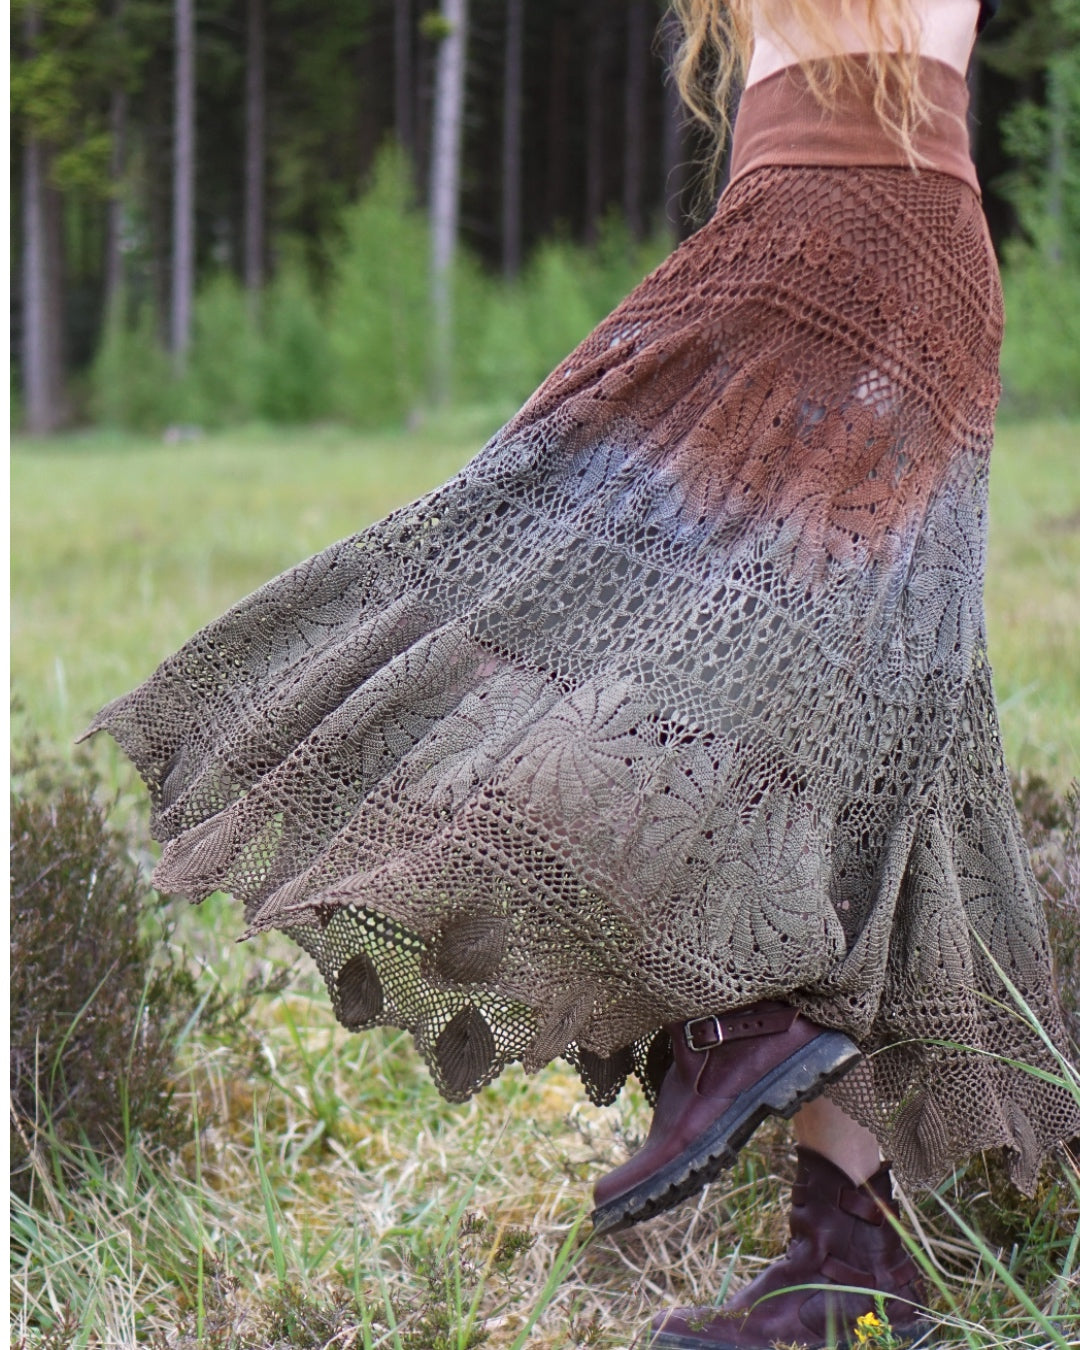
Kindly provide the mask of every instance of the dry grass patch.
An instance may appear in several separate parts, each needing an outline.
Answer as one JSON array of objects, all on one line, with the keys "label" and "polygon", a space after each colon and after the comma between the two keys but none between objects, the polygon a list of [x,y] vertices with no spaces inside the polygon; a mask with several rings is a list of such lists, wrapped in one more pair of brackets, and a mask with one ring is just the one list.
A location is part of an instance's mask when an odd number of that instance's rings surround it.
[{"label": "dry grass patch", "polygon": [[[590,1242],[585,1218],[591,1179],[641,1141],[649,1111],[635,1094],[603,1112],[583,1102],[569,1071],[553,1068],[531,1080],[511,1071],[479,1099],[459,1108],[441,1102],[406,1037],[387,1030],[353,1037],[335,1026],[326,996],[302,975],[292,989],[253,1008],[252,1025],[261,1047],[257,1063],[223,1040],[192,1038],[182,1054],[173,1106],[192,1132],[180,1149],[171,1152],[134,1139],[126,1156],[95,1169],[81,1189],[55,1194],[52,1204],[23,1212],[15,1233],[26,1240],[16,1278],[20,1333],[34,1346],[51,1320],[75,1309],[79,1335],[64,1344],[257,1350],[328,1345],[413,1350],[624,1348],[646,1344],[638,1336],[656,1308],[678,1301],[712,1305],[755,1273],[784,1246],[786,1189],[794,1170],[785,1127],[770,1122],[743,1154],[727,1188],[715,1186],[697,1203],[622,1234]],[[943,1199],[994,1234],[988,1250],[963,1234],[931,1198],[913,1212],[926,1250],[945,1287],[936,1347],[1038,1346],[1036,1323],[1003,1283],[996,1259],[1025,1279],[1039,1307],[1077,1310],[1075,1233],[1080,1185],[1048,1181],[1035,1206],[989,1198],[991,1177],[978,1162],[942,1190]]]}]

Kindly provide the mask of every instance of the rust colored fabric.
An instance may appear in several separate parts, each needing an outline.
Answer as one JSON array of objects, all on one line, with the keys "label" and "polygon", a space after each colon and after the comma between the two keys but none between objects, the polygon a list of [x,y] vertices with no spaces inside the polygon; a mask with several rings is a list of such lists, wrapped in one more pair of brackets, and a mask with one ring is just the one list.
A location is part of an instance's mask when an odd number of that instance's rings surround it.
[{"label": "rust colored fabric", "polygon": [[[835,102],[827,108],[813,94],[800,67],[790,66],[751,86],[742,97],[733,137],[731,172],[732,182],[760,168],[780,166],[910,167],[907,151],[879,122],[867,115],[873,93],[867,72],[856,65],[837,90]],[[920,86],[931,110],[927,120],[914,130],[915,169],[942,172],[958,178],[979,194],[980,190],[970,151],[967,127],[968,91],[964,78],[946,63],[924,58],[920,70]],[[828,65],[822,64],[822,78]]]},{"label": "rust colored fabric", "polygon": [[1042,1041],[1011,1008],[1002,970],[1062,1045],[1045,924],[1001,759],[982,604],[987,488],[1002,322],[999,282],[977,196],[960,174],[832,164],[747,168],[724,194],[713,220],[665,261],[560,365],[515,418],[446,485],[271,581],[195,636],[142,686],[102,710],[91,729],[110,731],[139,768],[152,797],[161,889],[201,898],[219,888],[243,901],[251,931],[282,928],[315,958],[344,1025],[407,1027],[444,1095],[463,1100],[516,1060],[532,1071],[560,1055],[576,1065],[595,1101],[611,1101],[630,1072],[653,1084],[668,1052],[663,1025],[776,997],[853,1036],[870,1055],[834,1092],[845,1108],[874,1129],[906,1184],[929,1184],[973,1149],[1004,1144],[1025,1188],[1047,1149],[1080,1128],[1077,1107],[1064,1090],[1007,1062],[1057,1069]]}]

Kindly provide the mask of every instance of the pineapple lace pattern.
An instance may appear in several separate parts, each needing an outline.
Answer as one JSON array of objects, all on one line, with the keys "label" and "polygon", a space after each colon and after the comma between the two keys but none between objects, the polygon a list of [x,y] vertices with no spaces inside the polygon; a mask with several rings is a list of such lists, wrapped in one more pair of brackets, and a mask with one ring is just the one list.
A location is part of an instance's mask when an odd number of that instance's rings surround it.
[{"label": "pineapple lace pattern", "polygon": [[710,222],[672,254],[556,370],[508,425],[448,484],[271,581],[195,636],[142,686],[103,709],[90,728],[111,732],[145,778],[163,851],[156,884],[197,899],[221,888],[243,901],[250,931],[281,928],[315,958],[343,1025],[407,1027],[442,1093],[462,1101],[517,1060],[531,1071],[562,1055],[578,1069],[594,1101],[610,1102],[633,1071],[652,1092],[669,1054],[664,1024],[781,996],[872,1052],[832,1095],[877,1134],[905,1185],[933,1184],[955,1160],[982,1146],[1006,1145],[1018,1184],[1030,1189],[1041,1156],[1080,1124],[1065,1090],[1008,1062],[1055,1071],[1052,1054],[1010,1005],[1000,966],[1058,1044],[1064,1044],[1040,902],[1014,812],[996,724],[982,606],[987,487],[1002,321],[998,278],[967,156],[962,78],[927,62],[940,117],[920,133],[914,169],[872,121],[856,84],[831,124],[790,71],[748,91],[738,118],[735,175]]}]

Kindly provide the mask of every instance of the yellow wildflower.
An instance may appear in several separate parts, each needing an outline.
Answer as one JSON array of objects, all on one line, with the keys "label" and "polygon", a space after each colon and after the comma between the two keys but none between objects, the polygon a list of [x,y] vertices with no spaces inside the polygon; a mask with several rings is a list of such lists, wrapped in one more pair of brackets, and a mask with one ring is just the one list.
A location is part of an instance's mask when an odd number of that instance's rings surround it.
[{"label": "yellow wildflower", "polygon": [[884,1328],[884,1324],[873,1311],[864,1314],[857,1319],[854,1327],[857,1340],[862,1346],[871,1343],[876,1339],[879,1332]]}]

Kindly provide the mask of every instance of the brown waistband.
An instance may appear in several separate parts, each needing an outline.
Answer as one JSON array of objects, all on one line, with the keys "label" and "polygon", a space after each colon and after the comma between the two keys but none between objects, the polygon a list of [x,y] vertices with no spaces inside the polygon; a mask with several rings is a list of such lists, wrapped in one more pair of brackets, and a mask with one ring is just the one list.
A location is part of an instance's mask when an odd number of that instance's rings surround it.
[{"label": "brown waistband", "polygon": [[788,66],[747,89],[741,99],[733,135],[731,182],[764,166],[886,166],[933,170],[953,175],[968,184],[978,194],[980,190],[970,153],[967,126],[968,90],[963,76],[948,64],[931,58],[920,58],[920,84],[933,112],[914,134],[915,164],[872,112],[872,88],[868,72],[860,65],[841,83],[832,106],[824,108],[814,96],[804,72],[798,65]]}]

